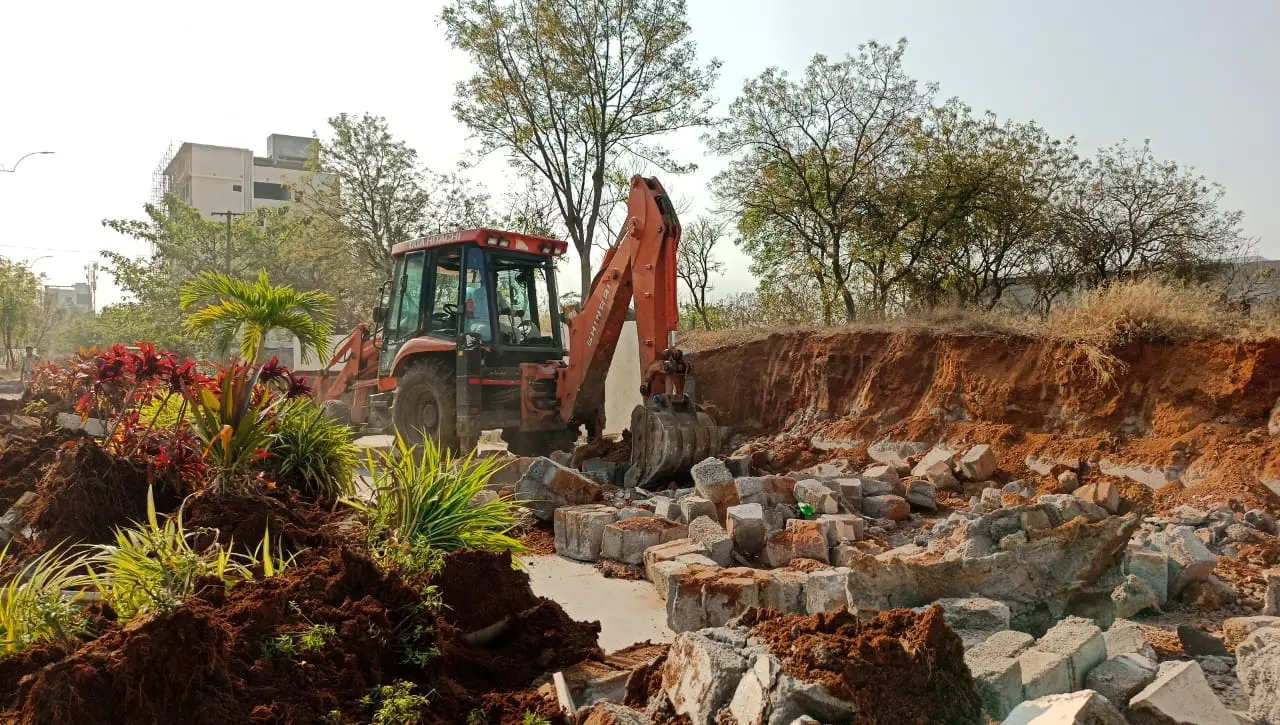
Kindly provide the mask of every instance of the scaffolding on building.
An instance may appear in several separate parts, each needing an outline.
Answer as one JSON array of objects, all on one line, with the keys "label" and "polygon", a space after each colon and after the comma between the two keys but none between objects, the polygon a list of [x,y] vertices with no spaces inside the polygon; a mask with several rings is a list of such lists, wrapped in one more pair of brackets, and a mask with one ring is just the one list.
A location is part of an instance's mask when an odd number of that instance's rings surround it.
[{"label": "scaffolding on building", "polygon": [[151,200],[152,204],[159,204],[163,202],[165,196],[172,190],[172,180],[167,171],[169,166],[175,157],[179,147],[178,142],[171,142],[159,163],[154,170],[152,179]]}]

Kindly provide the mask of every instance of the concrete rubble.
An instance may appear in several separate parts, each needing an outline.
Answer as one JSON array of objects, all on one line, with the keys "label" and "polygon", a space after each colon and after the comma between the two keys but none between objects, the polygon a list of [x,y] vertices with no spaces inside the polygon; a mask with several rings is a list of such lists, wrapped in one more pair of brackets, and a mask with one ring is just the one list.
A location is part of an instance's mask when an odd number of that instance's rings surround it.
[{"label": "concrete rubble", "polygon": [[1210,687],[1199,664],[1194,661],[1169,661],[1161,664],[1155,679],[1146,687],[1130,699],[1128,716],[1131,725],[1238,725],[1238,721],[1221,702]]},{"label": "concrete rubble", "polygon": [[1003,720],[1002,725],[1127,725],[1123,716],[1107,698],[1098,692],[1085,690],[1068,694],[1051,695],[1021,704]]}]

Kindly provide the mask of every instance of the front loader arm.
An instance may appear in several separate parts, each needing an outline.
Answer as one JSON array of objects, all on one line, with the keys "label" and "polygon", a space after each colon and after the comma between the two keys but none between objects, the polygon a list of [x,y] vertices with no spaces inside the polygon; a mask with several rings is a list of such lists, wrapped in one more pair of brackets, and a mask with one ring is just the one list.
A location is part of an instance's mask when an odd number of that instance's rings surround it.
[{"label": "front loader arm", "polygon": [[582,423],[596,422],[604,402],[605,379],[614,356],[628,308],[634,298],[641,373],[646,379],[636,381],[638,389],[643,383],[660,382],[661,376],[655,364],[674,343],[674,334],[678,325],[676,253],[681,233],[678,217],[664,189],[656,179],[634,176],[628,200],[626,227],[620,243],[608,252],[579,313],[570,322],[570,361],[560,393],[562,417],[567,421]]}]

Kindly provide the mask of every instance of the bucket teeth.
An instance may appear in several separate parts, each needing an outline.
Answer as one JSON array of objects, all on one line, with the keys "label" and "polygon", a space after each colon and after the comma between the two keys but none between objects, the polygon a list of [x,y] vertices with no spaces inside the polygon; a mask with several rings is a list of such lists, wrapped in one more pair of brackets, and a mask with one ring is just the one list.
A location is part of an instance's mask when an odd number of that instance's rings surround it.
[{"label": "bucket teeth", "polygon": [[644,487],[657,480],[685,473],[696,463],[717,453],[720,446],[719,427],[710,415],[694,408],[686,409],[659,408],[651,405],[640,405],[633,410],[631,422],[632,440],[632,470],[627,484]]}]

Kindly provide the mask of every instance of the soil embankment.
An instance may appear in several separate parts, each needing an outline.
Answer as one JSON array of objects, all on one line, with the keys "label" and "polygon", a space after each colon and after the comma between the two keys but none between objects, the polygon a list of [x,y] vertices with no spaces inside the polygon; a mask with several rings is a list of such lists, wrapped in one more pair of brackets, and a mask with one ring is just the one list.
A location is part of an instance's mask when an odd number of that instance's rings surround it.
[{"label": "soil embankment", "polygon": [[[1159,496],[1195,503],[1198,492],[1180,490],[1213,484],[1218,493],[1242,499],[1243,506],[1277,504],[1262,482],[1280,479],[1280,443],[1267,434],[1268,417],[1280,393],[1280,341],[1247,343],[1215,340],[1135,343],[1109,351],[1119,363],[1103,373],[1080,349],[1068,344],[1028,338],[845,331],[777,333],[746,342],[696,353],[698,393],[720,421],[743,435],[787,433],[805,441],[860,441],[863,445],[882,440],[993,444],[999,452],[1003,470],[1022,470],[1026,456],[1079,459],[1121,479],[1153,478]],[[856,446],[840,455],[856,456]]]}]

